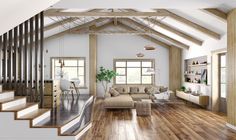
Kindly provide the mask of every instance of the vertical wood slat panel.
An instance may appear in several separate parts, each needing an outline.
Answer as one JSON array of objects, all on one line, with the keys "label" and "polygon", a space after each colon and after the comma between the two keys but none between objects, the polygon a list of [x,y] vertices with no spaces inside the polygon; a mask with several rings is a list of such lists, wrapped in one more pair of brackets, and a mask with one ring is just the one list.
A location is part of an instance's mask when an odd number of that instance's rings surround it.
[{"label": "vertical wood slat panel", "polygon": [[34,37],[33,39],[34,35],[34,19],[33,16],[30,20],[30,41],[29,56],[29,71],[30,81],[29,86],[30,96],[30,100],[32,101],[34,100],[34,96],[32,88],[33,86],[33,45]]},{"label": "vertical wood slat panel", "polygon": [[97,69],[96,71],[97,55],[97,35],[91,34],[89,36],[89,77],[90,81],[89,88],[89,93],[93,95],[94,96],[96,96],[96,73]]},{"label": "vertical wood slat panel", "polygon": [[42,109],[44,102],[43,103],[44,89],[44,12],[41,12],[40,15],[40,64],[41,68],[40,73],[40,82],[41,80],[40,85],[40,106]]},{"label": "vertical wood slat panel", "polygon": [[24,95],[25,93],[27,97],[28,95],[28,88],[27,90],[28,86],[28,21],[25,21],[24,24],[24,84],[25,82],[24,91]]},{"label": "vertical wood slat panel", "polygon": [[18,83],[17,85],[18,79],[18,27],[15,27],[14,30],[14,52],[13,59],[14,57],[13,62],[13,69],[14,83],[14,88],[17,96],[18,94],[19,96],[18,92],[18,86],[17,88]]},{"label": "vertical wood slat panel", "polygon": [[236,34],[236,10],[232,10],[228,15],[227,22],[227,30],[228,28],[227,37],[227,122],[231,125],[236,126],[236,107],[235,109],[236,101],[236,90],[235,86],[236,82],[236,72],[235,74],[236,68],[236,60],[235,62],[236,56],[236,40],[235,42]]},{"label": "vertical wood slat panel", "polygon": [[9,55],[8,60],[8,77],[9,77],[8,81],[9,85],[8,83],[9,86],[9,89],[12,89],[12,79],[13,81],[12,77],[13,67],[12,69],[13,63],[12,64],[13,60],[13,41],[12,30],[10,30],[8,36],[9,39],[7,40],[9,40],[8,45],[8,49],[9,47],[8,52]]},{"label": "vertical wood slat panel", "polygon": [[7,88],[7,34],[6,32],[3,36],[3,63],[4,61],[3,70],[3,78],[4,88]]},{"label": "vertical wood slat panel", "polygon": [[[40,96],[40,106],[42,107],[43,103],[44,83],[44,50],[43,46],[44,40],[43,42],[44,36],[44,15],[42,11],[41,13],[35,16],[16,27],[12,30],[9,31],[2,36],[0,36],[0,82],[3,83],[5,89],[13,89],[21,94],[16,95],[24,95],[29,96],[30,92],[31,101],[39,101]],[[35,87],[34,93],[32,88]],[[28,92],[28,88],[30,89]]]},{"label": "vertical wood slat panel", "polygon": [[3,53],[3,38],[4,37],[0,36],[0,81],[1,85],[3,82],[2,79],[3,81],[2,75],[3,77],[2,73],[3,67],[2,63]]},{"label": "vertical wood slat panel", "polygon": [[38,77],[38,51],[39,39],[39,35],[38,37],[39,33],[39,15],[36,15],[35,18],[35,66],[34,64],[35,68],[35,73],[34,71],[35,75],[35,80],[34,78],[35,82],[35,91],[36,101],[38,101],[38,80],[39,82]]},{"label": "vertical wood slat panel", "polygon": [[169,89],[175,92],[177,90],[180,88],[182,80],[181,75],[182,60],[181,49],[177,48],[178,47],[171,46],[169,50],[169,83],[170,81],[169,85]]},{"label": "vertical wood slat panel", "polygon": [[21,96],[23,95],[23,68],[24,70],[23,63],[23,24],[20,24],[19,27],[19,58],[18,56],[19,60],[19,84]]}]

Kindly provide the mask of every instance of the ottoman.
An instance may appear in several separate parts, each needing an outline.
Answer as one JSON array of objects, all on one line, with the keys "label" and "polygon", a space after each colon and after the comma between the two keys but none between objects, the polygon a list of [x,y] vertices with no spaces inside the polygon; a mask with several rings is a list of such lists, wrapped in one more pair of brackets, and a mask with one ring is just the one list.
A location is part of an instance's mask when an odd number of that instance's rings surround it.
[{"label": "ottoman", "polygon": [[138,101],[136,104],[136,111],[138,116],[147,116],[151,115],[151,104],[149,102],[143,101]]}]

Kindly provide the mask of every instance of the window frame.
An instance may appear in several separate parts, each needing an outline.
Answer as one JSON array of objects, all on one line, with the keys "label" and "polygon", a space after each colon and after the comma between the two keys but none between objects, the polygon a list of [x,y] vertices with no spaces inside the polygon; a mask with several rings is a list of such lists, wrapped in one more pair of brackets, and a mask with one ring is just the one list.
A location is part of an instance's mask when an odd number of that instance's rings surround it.
[{"label": "window frame", "polygon": [[[51,79],[54,79],[55,78],[53,74],[55,74],[55,63],[53,66],[53,60],[59,59],[72,60],[78,60],[76,61],[80,60],[84,60],[84,67],[83,65],[84,69],[84,75],[77,75],[80,76],[84,76],[84,85],[78,88],[85,89],[87,88],[86,79],[86,57],[50,57],[50,68],[51,66],[50,75]],[[78,72],[80,67],[83,67],[81,66],[68,66],[71,67],[75,67],[77,68],[77,72]]]},{"label": "window frame", "polygon": [[[150,85],[155,85],[155,74],[157,73],[148,75],[143,74],[143,68],[154,68],[155,70],[155,59],[137,59],[133,58],[135,59],[113,59],[113,69],[116,73],[116,68],[125,68],[125,75],[118,75],[121,76],[125,76],[125,84],[119,84],[119,83],[117,84],[116,81],[116,75],[115,78],[113,80],[114,85]],[[140,84],[137,84],[127,83],[127,68],[140,68],[141,72],[140,70]],[[143,76],[151,76],[151,84],[143,84],[142,81]],[[133,62],[131,61],[136,62],[140,62],[140,67],[127,67],[127,62]],[[142,62],[146,62],[144,61],[150,61],[152,63],[151,67],[142,67]],[[123,62],[125,62],[125,67],[116,67],[116,62],[120,62],[118,61]]]}]

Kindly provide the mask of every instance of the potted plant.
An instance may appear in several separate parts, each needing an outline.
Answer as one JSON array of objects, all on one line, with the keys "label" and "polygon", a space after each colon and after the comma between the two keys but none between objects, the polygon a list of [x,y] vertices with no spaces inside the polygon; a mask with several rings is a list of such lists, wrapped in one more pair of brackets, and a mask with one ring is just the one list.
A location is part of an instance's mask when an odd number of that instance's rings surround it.
[{"label": "potted plant", "polygon": [[181,91],[185,92],[186,91],[186,87],[185,86],[181,86]]},{"label": "potted plant", "polygon": [[117,74],[115,71],[103,68],[104,67],[100,67],[98,74],[97,72],[96,78],[97,82],[101,82],[102,85],[104,89],[105,94],[106,93],[108,89],[108,85],[111,81]]}]

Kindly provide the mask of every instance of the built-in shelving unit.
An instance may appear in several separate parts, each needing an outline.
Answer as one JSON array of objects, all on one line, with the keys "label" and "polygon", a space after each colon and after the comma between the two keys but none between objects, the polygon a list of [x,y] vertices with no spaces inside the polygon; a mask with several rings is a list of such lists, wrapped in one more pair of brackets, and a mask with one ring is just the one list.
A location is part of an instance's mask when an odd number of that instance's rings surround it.
[{"label": "built-in shelving unit", "polygon": [[190,59],[186,59],[185,62],[185,64],[184,79],[186,83],[196,84],[201,85],[207,85],[208,83],[208,78],[207,74],[208,70],[207,66],[210,65],[207,62],[207,56],[203,56],[201,57],[194,58]]}]

